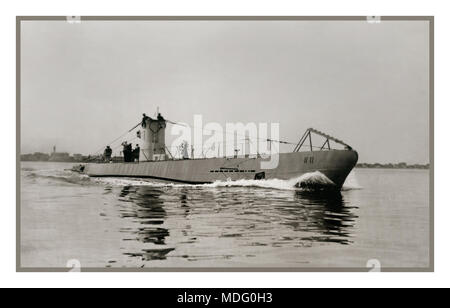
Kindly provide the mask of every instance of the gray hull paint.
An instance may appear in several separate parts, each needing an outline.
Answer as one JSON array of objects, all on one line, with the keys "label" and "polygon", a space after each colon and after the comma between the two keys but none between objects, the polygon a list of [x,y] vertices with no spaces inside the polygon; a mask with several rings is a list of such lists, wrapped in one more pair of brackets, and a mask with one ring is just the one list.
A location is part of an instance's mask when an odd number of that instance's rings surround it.
[{"label": "gray hull paint", "polygon": [[261,161],[269,159],[244,157],[232,158],[218,158],[198,159],[153,161],[134,163],[87,163],[83,172],[92,177],[129,177],[162,179],[176,182],[195,183],[211,183],[218,180],[224,181],[228,180],[255,179],[255,174],[264,172],[266,180],[274,178],[287,180],[295,178],[309,172],[320,171],[336,184],[340,188],[348,175],[355,165],[358,158],[357,152],[350,150],[330,150],[326,151],[319,151],[284,153],[279,154],[279,163],[275,169],[261,169]]}]

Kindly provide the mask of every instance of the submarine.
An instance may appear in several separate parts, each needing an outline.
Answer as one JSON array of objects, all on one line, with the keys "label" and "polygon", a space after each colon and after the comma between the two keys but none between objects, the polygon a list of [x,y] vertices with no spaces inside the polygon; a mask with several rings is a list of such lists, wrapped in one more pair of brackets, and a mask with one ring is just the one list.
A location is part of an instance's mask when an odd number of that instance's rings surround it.
[{"label": "submarine", "polygon": [[[147,116],[136,127],[141,126],[137,134],[140,139],[140,161],[116,161],[90,162],[74,166],[71,170],[93,177],[112,177],[145,178],[192,184],[202,184],[220,181],[255,180],[275,179],[288,180],[299,178],[307,174],[320,174],[323,178],[305,179],[295,184],[296,187],[340,190],[347,177],[358,161],[358,154],[352,147],[340,140],[313,128],[308,128],[294,147],[292,152],[271,154],[265,157],[258,154],[253,156],[247,155],[241,156],[206,158],[198,158],[183,156],[183,158],[174,158],[166,146],[165,141],[165,131],[167,123],[174,123],[167,120],[159,114],[155,119]],[[313,147],[312,140],[313,135],[320,136],[324,141],[321,147]],[[267,169],[267,162],[272,159],[271,155],[276,155],[277,164]],[[333,149],[330,144],[340,144],[344,149]]]}]

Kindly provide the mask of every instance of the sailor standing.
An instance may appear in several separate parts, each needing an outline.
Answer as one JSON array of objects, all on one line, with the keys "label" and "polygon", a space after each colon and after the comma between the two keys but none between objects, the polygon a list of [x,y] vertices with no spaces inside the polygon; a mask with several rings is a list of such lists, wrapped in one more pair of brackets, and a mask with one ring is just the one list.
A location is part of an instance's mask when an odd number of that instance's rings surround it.
[{"label": "sailor standing", "polygon": [[127,144],[126,149],[128,156],[127,154],[128,159],[127,157],[127,162],[133,162],[133,155],[132,157],[133,153],[132,145],[130,142],[129,144]]},{"label": "sailor standing", "polygon": [[144,129],[146,126],[146,122],[148,118],[149,120],[149,117],[144,113],[143,112],[143,117],[141,123],[141,125]]},{"label": "sailor standing", "polygon": [[132,146],[131,142],[129,145],[125,140],[122,144],[123,148],[124,162],[129,162],[133,161],[132,156]]},{"label": "sailor standing", "polygon": [[110,146],[107,146],[104,151],[104,158],[106,162],[108,162],[111,160],[112,152],[112,148],[111,150]]},{"label": "sailor standing", "polygon": [[133,161],[135,161],[139,162],[140,150],[139,144],[136,144],[136,146],[133,152],[134,156],[133,154],[134,158]]}]

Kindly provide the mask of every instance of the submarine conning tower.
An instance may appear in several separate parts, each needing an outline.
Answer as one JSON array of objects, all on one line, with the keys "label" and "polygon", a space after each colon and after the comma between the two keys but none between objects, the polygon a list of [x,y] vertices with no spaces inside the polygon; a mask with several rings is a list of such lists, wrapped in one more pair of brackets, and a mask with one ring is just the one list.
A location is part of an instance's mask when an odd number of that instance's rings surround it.
[{"label": "submarine conning tower", "polygon": [[142,119],[141,128],[141,152],[140,154],[141,160],[155,161],[160,160],[166,160],[165,141],[165,135],[166,121],[159,112],[156,119],[146,116]]}]

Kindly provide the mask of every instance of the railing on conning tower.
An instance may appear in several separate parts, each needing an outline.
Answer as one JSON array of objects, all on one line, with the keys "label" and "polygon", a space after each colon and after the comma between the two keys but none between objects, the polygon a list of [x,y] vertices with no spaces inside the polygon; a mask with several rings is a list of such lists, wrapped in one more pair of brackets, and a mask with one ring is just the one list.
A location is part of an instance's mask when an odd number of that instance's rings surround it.
[{"label": "railing on conning tower", "polygon": [[325,138],[325,141],[320,148],[320,150],[324,150],[326,146],[328,150],[331,150],[330,141],[330,140],[342,145],[348,150],[352,150],[352,147],[341,140],[324,133],[313,128],[308,128],[302,136],[300,140],[294,149],[293,152],[299,152],[302,146],[304,146],[304,144],[308,139],[310,151],[313,151],[312,136],[311,138],[312,133],[321,136]]}]

